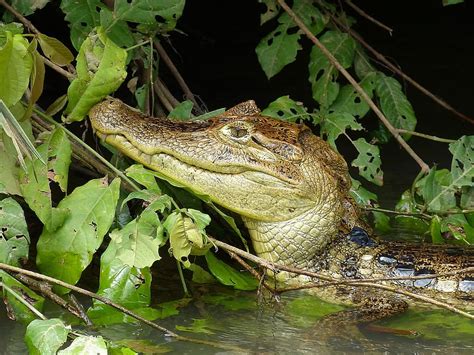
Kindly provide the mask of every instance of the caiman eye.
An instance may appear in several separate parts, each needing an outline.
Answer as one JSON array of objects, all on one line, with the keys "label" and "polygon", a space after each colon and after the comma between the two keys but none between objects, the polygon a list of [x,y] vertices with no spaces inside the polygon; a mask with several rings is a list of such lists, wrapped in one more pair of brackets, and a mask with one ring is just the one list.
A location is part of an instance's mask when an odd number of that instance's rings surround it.
[{"label": "caiman eye", "polygon": [[241,138],[247,135],[248,135],[248,130],[244,128],[236,127],[230,127],[229,130],[230,135],[235,138]]}]

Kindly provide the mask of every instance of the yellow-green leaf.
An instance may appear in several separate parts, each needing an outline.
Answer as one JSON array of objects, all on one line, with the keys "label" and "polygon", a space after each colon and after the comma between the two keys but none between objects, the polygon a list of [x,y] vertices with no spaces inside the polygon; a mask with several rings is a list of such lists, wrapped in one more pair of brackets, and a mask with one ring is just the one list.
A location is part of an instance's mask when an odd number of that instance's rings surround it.
[{"label": "yellow-green leaf", "polygon": [[74,56],[71,52],[62,42],[57,39],[40,33],[37,37],[42,50],[46,57],[47,57],[54,63],[60,66],[64,66],[70,64],[74,58]]}]

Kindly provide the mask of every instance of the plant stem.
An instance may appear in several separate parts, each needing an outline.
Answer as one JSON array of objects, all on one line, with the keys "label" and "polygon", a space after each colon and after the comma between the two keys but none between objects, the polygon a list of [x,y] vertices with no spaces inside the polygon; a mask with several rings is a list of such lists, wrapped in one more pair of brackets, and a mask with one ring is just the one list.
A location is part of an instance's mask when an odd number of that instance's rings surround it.
[{"label": "plant stem", "polygon": [[54,278],[34,272],[9,265],[8,264],[0,263],[0,269],[22,274],[54,284],[61,286],[73,291],[95,299],[120,311],[141,322],[146,324],[155,329],[156,329],[177,340],[184,341],[211,346],[227,350],[239,351],[241,352],[245,350],[236,346],[235,346],[218,343],[202,339],[192,338],[180,335],[171,331],[166,328],[144,318],[130,310],[114,302],[107,298],[82,288],[75,286]]},{"label": "plant stem", "polygon": [[404,215],[408,216],[421,217],[430,221],[432,217],[430,215],[423,213],[419,213],[405,212],[397,211],[386,209],[374,207],[360,207],[368,211],[373,211],[386,213],[398,215]]},{"label": "plant stem", "polygon": [[187,287],[186,282],[184,278],[184,277],[181,264],[180,261],[176,260],[177,266],[178,271],[182,286],[185,296],[188,297],[190,296],[190,294]]},{"label": "plant stem", "polygon": [[306,35],[322,52],[328,59],[343,75],[367,103],[374,112],[379,118],[380,120],[400,144],[407,152],[418,164],[423,172],[426,173],[429,171],[429,167],[416,153],[401,136],[396,129],[388,120],[364,90],[346,70],[342,66],[333,55],[313,34],[300,19],[288,6],[283,0],[277,0],[281,7],[284,9],[297,25]]},{"label": "plant stem", "polygon": [[32,305],[28,302],[20,295],[15,291],[6,285],[2,282],[0,282],[0,288],[2,288],[8,292],[27,308],[40,319],[45,320],[48,318],[45,316],[38,310]]},{"label": "plant stem", "polygon": [[354,4],[349,0],[344,1],[360,15],[363,17],[367,18],[367,19],[383,29],[389,32],[390,35],[392,35],[393,29],[385,25],[376,19],[369,15],[364,11],[360,8]]},{"label": "plant stem", "polygon": [[452,143],[457,141],[455,140],[443,138],[438,137],[417,132],[399,128],[396,130],[401,134],[409,134],[415,136],[421,137],[430,140],[445,143]]}]

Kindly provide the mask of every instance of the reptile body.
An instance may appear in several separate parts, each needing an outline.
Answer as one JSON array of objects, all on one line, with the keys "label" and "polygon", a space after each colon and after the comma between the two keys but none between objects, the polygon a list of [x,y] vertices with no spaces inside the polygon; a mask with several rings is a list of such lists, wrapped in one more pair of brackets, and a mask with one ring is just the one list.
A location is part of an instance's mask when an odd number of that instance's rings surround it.
[{"label": "reptile body", "polygon": [[[381,241],[364,233],[367,229],[359,217],[359,211],[349,196],[350,182],[347,165],[344,159],[305,125],[285,122],[261,115],[253,101],[247,101],[230,109],[223,114],[205,121],[194,120],[186,122],[146,116],[118,100],[111,99],[95,105],[88,114],[98,136],[133,159],[202,195],[208,195],[215,202],[240,215],[249,231],[255,252],[259,256],[275,263],[316,271],[338,279],[352,279],[440,274],[457,269],[474,266],[474,249],[442,245],[397,243]],[[385,283],[469,309],[474,309],[474,278],[472,274],[415,280],[385,281]],[[319,296],[330,301],[352,305],[361,304],[372,311],[361,311],[359,319],[369,321],[403,311],[408,306],[405,299],[383,292],[367,293],[367,288],[341,287],[313,289]],[[290,275],[284,271],[274,275],[277,280],[293,284],[300,284],[310,281],[307,277]]]}]

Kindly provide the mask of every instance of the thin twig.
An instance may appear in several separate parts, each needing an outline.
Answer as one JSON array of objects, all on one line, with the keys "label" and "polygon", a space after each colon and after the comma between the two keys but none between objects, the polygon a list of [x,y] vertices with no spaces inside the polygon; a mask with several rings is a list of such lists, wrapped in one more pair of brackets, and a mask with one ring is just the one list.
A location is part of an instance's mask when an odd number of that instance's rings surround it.
[{"label": "thin twig", "polygon": [[360,15],[364,17],[378,26],[384,29],[389,32],[390,35],[392,35],[393,29],[387,26],[371,16],[354,4],[349,0],[344,1],[355,11]]},{"label": "thin twig", "polygon": [[19,294],[14,290],[1,281],[0,284],[0,288],[2,288],[8,292],[21,303],[26,307],[34,314],[39,318],[43,320],[45,320],[48,318],[45,316],[37,309],[27,301]]},{"label": "thin twig", "polygon": [[158,82],[156,80],[153,84],[153,86],[158,97],[163,106],[170,112],[174,109],[174,107],[170,101],[169,101]]},{"label": "thin twig", "polygon": [[382,63],[387,66],[390,70],[399,75],[406,81],[410,83],[414,87],[437,103],[460,118],[474,125],[474,118],[468,116],[458,111],[444,100],[438,97],[432,93],[427,89],[405,73],[389,61],[384,55],[379,52],[369,44],[355,31],[349,27],[337,18],[331,14],[329,14],[333,22],[342,28],[345,32],[349,34],[355,39],[370,52]]},{"label": "thin twig", "polygon": [[409,134],[415,136],[416,136],[430,140],[445,143],[452,143],[456,142],[456,140],[448,139],[430,135],[425,134],[417,132],[399,128],[397,129],[400,134]]},{"label": "thin twig", "polygon": [[203,113],[199,105],[190,89],[174,64],[159,41],[154,41],[154,45],[160,57],[165,63],[175,78],[185,94],[186,98],[192,101],[195,109],[198,114],[202,114]]},{"label": "thin twig", "polygon": [[[225,250],[229,250],[242,257],[270,270],[274,273],[278,271],[285,271],[295,274],[304,275],[318,279],[331,282],[340,282],[343,280],[338,280],[328,276],[306,270],[273,263],[246,252],[240,249],[215,239],[216,238],[208,237],[212,242],[219,247]],[[416,294],[412,292],[382,284],[373,283],[371,279],[367,279],[363,281],[359,280],[348,280],[347,284],[351,286],[362,287],[369,287],[381,289],[394,293],[402,294],[416,300],[422,301],[426,303],[430,303],[471,319],[474,319],[474,315],[473,315],[447,303],[422,295]],[[473,268],[467,268],[466,270],[472,272]]]},{"label": "thin twig", "polygon": [[361,206],[361,208],[367,211],[371,211],[387,213],[391,214],[400,215],[410,216],[424,218],[424,219],[431,220],[432,216],[424,213],[418,212],[420,213],[409,212],[397,211],[381,208],[375,207]]},{"label": "thin twig", "polygon": [[364,90],[348,72],[342,66],[328,49],[322,44],[283,0],[277,0],[280,5],[288,14],[297,25],[306,35],[322,52],[336,68],[350,83],[379,118],[384,125],[407,152],[418,164],[424,173],[428,173],[429,167],[416,153],[401,136],[396,129],[388,120]]},{"label": "thin twig", "polygon": [[148,325],[153,328],[162,332],[168,336],[178,340],[207,345],[228,350],[243,351],[243,349],[239,347],[209,341],[202,339],[192,338],[180,335],[166,328],[144,318],[130,310],[114,302],[107,298],[82,288],[75,286],[54,278],[34,272],[9,265],[0,262],[0,269],[10,271],[10,272],[22,274],[57,285],[64,287],[73,291],[95,299],[120,311],[137,320]]},{"label": "thin twig", "polygon": [[180,102],[174,97],[164,82],[158,77],[155,81],[155,84],[158,85],[166,97],[172,105],[174,107],[178,106]]}]

